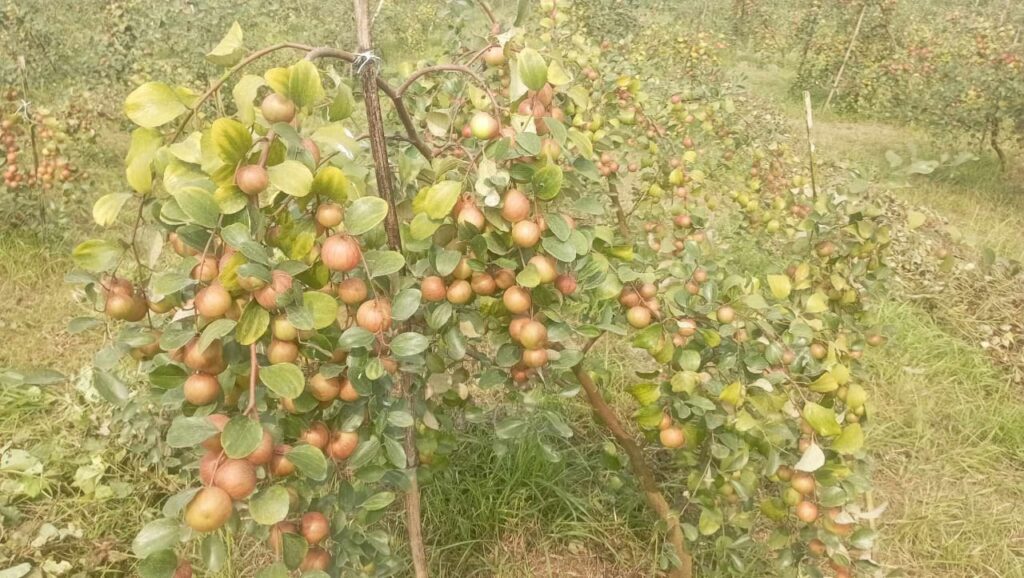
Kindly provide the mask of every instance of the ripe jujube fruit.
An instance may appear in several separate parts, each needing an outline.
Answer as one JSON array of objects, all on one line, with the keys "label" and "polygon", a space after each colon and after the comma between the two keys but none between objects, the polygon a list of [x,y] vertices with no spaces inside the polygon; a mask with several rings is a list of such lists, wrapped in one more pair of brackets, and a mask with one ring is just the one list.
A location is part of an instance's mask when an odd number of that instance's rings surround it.
[{"label": "ripe jujube fruit", "polygon": [[224,316],[230,309],[233,303],[230,293],[220,283],[213,283],[197,292],[194,302],[196,310],[203,317],[209,319],[216,319]]},{"label": "ripe jujube fruit", "polygon": [[323,541],[329,535],[330,527],[329,521],[325,515],[319,512],[308,512],[302,516],[300,528],[301,533],[310,545],[316,545]]},{"label": "ripe jujube fruit", "polygon": [[456,222],[459,224],[470,224],[478,230],[483,230],[486,222],[485,215],[470,201],[469,203],[464,203],[456,216]]},{"label": "ripe jujube fruit", "polygon": [[529,320],[520,328],[518,340],[526,349],[536,349],[541,348],[547,343],[547,330],[544,324],[534,320]]},{"label": "ripe jujube fruit", "polygon": [[802,521],[806,523],[812,523],[818,518],[818,507],[813,502],[807,501],[803,501],[796,505],[796,516]]},{"label": "ripe jujube fruit", "polygon": [[529,311],[532,306],[532,299],[528,290],[518,286],[512,286],[505,290],[502,300],[507,310],[513,314],[520,314]]},{"label": "ripe jujube fruit", "polygon": [[194,337],[184,346],[183,353],[183,361],[186,366],[194,371],[218,375],[226,369],[227,365],[223,357],[223,347],[222,343],[219,339],[215,339],[207,345],[205,349],[200,350],[199,341],[199,337]]},{"label": "ripe jujube fruit", "polygon": [[328,229],[333,229],[342,223],[344,216],[344,210],[342,206],[337,203],[326,202],[319,205],[316,212],[316,221],[322,226]]},{"label": "ripe jujube fruit", "polygon": [[300,439],[309,444],[322,450],[326,448],[330,438],[330,433],[328,428],[323,422],[315,421],[307,429],[302,432]]},{"label": "ripe jujube fruit", "polygon": [[124,295],[120,293],[112,293],[107,295],[105,302],[105,311],[108,316],[113,319],[135,322],[140,321],[145,318],[148,308],[146,302],[143,298],[130,295]]},{"label": "ripe jujube fruit", "polygon": [[792,474],[790,482],[791,487],[803,495],[809,495],[813,493],[815,489],[815,480],[812,474],[804,472],[797,472]]},{"label": "ripe jujube fruit", "polygon": [[514,243],[518,246],[524,248],[529,248],[535,246],[540,239],[541,233],[539,226],[533,221],[527,220],[523,220],[518,222],[513,226],[511,235]]},{"label": "ripe jujube fruit", "polygon": [[673,449],[681,447],[685,444],[685,434],[682,429],[677,426],[671,426],[663,429],[659,432],[659,439],[662,445],[667,448]]},{"label": "ripe jujube fruit", "polygon": [[278,297],[291,289],[293,284],[293,279],[291,275],[284,271],[278,270],[271,271],[271,282],[253,293],[259,305],[268,310],[273,311],[278,309],[277,301]]},{"label": "ripe jujube fruit", "polygon": [[294,119],[296,112],[296,106],[291,100],[284,96],[277,93],[271,93],[265,97],[261,104],[261,111],[265,119],[270,123],[289,123]]},{"label": "ripe jujube fruit", "polygon": [[258,165],[242,165],[237,168],[235,172],[235,184],[245,194],[251,196],[257,196],[269,187],[269,176],[265,167]]},{"label": "ripe jujube fruit", "polygon": [[337,293],[342,302],[351,306],[358,305],[366,300],[368,296],[368,287],[364,279],[353,277],[344,280],[339,284]]},{"label": "ripe jujube fruit", "polygon": [[298,339],[298,331],[286,316],[280,315],[275,317],[271,325],[272,335],[275,339],[283,341],[294,341]]},{"label": "ripe jujube fruit", "polygon": [[219,273],[218,259],[212,256],[207,256],[194,266],[191,272],[191,277],[203,283],[211,283],[216,279]]},{"label": "ripe jujube fruit", "polygon": [[271,364],[286,363],[292,363],[298,359],[299,351],[297,343],[293,341],[285,341],[276,339],[272,339],[266,350],[267,357]]},{"label": "ripe jujube fruit", "polygon": [[198,406],[202,406],[215,402],[220,396],[222,389],[216,377],[212,375],[204,373],[194,373],[187,378],[183,386],[184,396],[185,400],[189,403]]},{"label": "ripe jujube fruit", "polygon": [[503,47],[495,45],[488,48],[483,52],[482,57],[483,61],[490,67],[497,67],[503,65],[506,61]]},{"label": "ripe jujube fruit", "polygon": [[174,573],[172,578],[193,578],[193,571],[191,563],[187,560],[182,560],[179,564]]},{"label": "ripe jujube fruit", "polygon": [[287,458],[287,453],[291,450],[291,446],[283,444],[275,448],[274,455],[270,463],[270,471],[273,476],[278,477],[286,477],[294,473],[295,469],[295,465]]},{"label": "ripe jujube fruit", "polygon": [[338,377],[328,378],[318,372],[310,378],[308,389],[313,397],[319,401],[329,401],[334,399],[338,396],[342,386]]},{"label": "ripe jujube fruit", "polygon": [[358,400],[360,396],[359,393],[349,379],[343,377],[341,380],[341,387],[338,396],[342,401],[350,402],[354,402]]},{"label": "ripe jujube fruit", "polygon": [[257,466],[268,464],[272,459],[274,451],[274,442],[273,437],[267,430],[263,430],[261,441],[257,448],[245,458],[250,463]]},{"label": "ripe jujube fruit", "polygon": [[522,361],[525,366],[531,368],[539,368],[546,364],[548,360],[548,354],[546,349],[541,348],[539,349],[527,349],[523,351],[522,357]]},{"label": "ripe jujube fruit", "polygon": [[362,253],[359,242],[352,236],[339,234],[329,237],[323,242],[320,255],[324,264],[333,271],[348,272],[354,269],[361,263]]},{"label": "ripe jujube fruit", "polygon": [[356,315],[356,323],[362,328],[373,333],[385,331],[391,327],[392,319],[391,306],[389,302],[382,298],[365,301],[358,309]]},{"label": "ripe jujube fruit", "polygon": [[423,278],[420,288],[423,299],[428,302],[438,302],[446,299],[446,289],[444,280],[438,276],[428,276]]},{"label": "ripe jujube fruit", "polygon": [[512,319],[509,325],[509,333],[514,341],[519,342],[523,327],[534,320],[528,317],[517,317]]},{"label": "ripe jujube fruit", "polygon": [[724,305],[716,311],[716,316],[717,320],[721,323],[726,324],[732,323],[735,319],[736,315],[735,311],[732,307],[727,305]]},{"label": "ripe jujube fruit", "polygon": [[557,278],[557,267],[553,258],[545,255],[535,255],[529,259],[528,264],[532,264],[538,272],[541,283],[551,283]]},{"label": "ripe jujube fruit", "polygon": [[463,257],[452,272],[452,277],[456,279],[467,280],[471,278],[473,271],[468,258]]},{"label": "ripe jujube fruit", "polygon": [[465,280],[457,279],[452,282],[448,287],[446,293],[446,299],[451,303],[457,305],[462,305],[470,302],[473,297],[473,290],[471,284]]},{"label": "ripe jujube fruit", "polygon": [[503,205],[501,211],[502,217],[508,221],[514,223],[524,220],[529,216],[531,207],[530,202],[526,195],[517,189],[510,189],[505,193]]},{"label": "ripe jujube fruit", "polygon": [[497,286],[495,280],[490,274],[484,273],[473,273],[471,280],[471,284],[472,292],[478,295],[483,295],[487,296],[492,295],[497,291]]},{"label": "ripe jujube fruit", "polygon": [[482,140],[490,140],[498,136],[499,124],[497,120],[489,113],[483,111],[479,111],[474,114],[470,121],[470,126],[472,134],[475,138]]},{"label": "ripe jujube fruit", "polygon": [[567,274],[557,276],[554,283],[557,290],[562,294],[567,296],[575,293],[577,286],[577,281],[574,276]]},{"label": "ripe jujube fruit", "polygon": [[[243,459],[218,459],[218,454],[209,453],[200,467],[200,477],[205,484],[218,487],[223,490],[234,500],[239,500],[248,497],[255,489],[257,481],[254,465]],[[212,456],[212,460],[206,460]]]},{"label": "ripe jujube fruit", "polygon": [[516,283],[516,274],[510,269],[504,268],[497,270],[494,274],[495,283],[499,289],[504,290],[512,286]]},{"label": "ripe jujube fruit", "polygon": [[186,507],[184,518],[186,524],[194,530],[200,532],[209,532],[214,531],[222,527],[230,517],[232,513],[232,500],[228,493],[218,487],[213,486],[201,488]]},{"label": "ripe jujube fruit", "polygon": [[303,572],[316,571],[316,570],[323,571],[327,570],[331,562],[331,556],[325,549],[318,547],[312,547],[307,552],[298,569]]},{"label": "ripe jujube fruit", "polygon": [[337,431],[332,434],[327,447],[327,452],[330,457],[336,460],[344,460],[351,456],[355,451],[359,443],[359,436],[358,432],[353,432]]}]

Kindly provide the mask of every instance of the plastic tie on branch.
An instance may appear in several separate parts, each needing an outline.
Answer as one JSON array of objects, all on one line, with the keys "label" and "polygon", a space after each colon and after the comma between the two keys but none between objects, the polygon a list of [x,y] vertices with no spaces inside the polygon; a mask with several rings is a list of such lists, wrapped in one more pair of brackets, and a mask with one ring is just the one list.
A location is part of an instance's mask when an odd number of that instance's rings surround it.
[{"label": "plastic tie on branch", "polygon": [[15,114],[22,116],[25,121],[34,124],[31,114],[32,103],[28,100],[22,99],[20,102]]},{"label": "plastic tie on branch", "polygon": [[382,59],[371,50],[368,50],[363,52],[355,54],[355,58],[352,63],[353,68],[355,69],[357,73],[361,74],[366,66],[375,63],[380,63]]}]

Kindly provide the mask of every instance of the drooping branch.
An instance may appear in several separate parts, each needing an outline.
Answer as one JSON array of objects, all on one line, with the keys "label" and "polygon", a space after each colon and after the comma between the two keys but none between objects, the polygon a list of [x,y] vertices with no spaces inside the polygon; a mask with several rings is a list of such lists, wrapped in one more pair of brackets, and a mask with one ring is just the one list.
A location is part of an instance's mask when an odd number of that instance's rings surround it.
[{"label": "drooping branch", "polygon": [[244,58],[226,72],[203,94],[193,103],[185,117],[181,122],[171,138],[171,142],[177,141],[185,127],[202,105],[222,87],[224,83],[236,73],[255,61],[274,52],[288,48],[307,52],[312,51],[314,47],[295,43],[279,43],[252,53]]},{"label": "drooping branch", "polygon": [[[669,539],[681,563],[680,567],[671,570],[669,575],[675,578],[693,578],[692,558],[685,544],[684,537],[678,518],[672,511],[667,501],[658,486],[651,469],[644,457],[642,450],[633,438],[622,425],[581,363],[572,370],[587,396],[588,401],[629,459],[631,469],[636,477],[648,505],[666,526]],[[593,338],[582,351],[587,352],[598,338]]]},{"label": "drooping branch", "polygon": [[[370,60],[364,63],[360,71],[367,117],[367,125],[374,162],[378,193],[388,204],[389,210],[385,220],[385,228],[389,248],[401,252],[402,248],[395,195],[378,92],[378,88],[388,94],[398,108],[401,98],[381,88],[376,62]],[[428,576],[427,562],[422,533],[421,508],[421,498],[418,482],[418,457],[415,439],[415,427],[408,427],[406,431],[403,445],[406,454],[409,485],[406,495],[406,524],[415,578],[424,578]],[[360,52],[367,53],[372,50],[372,32],[367,0],[354,0],[357,40]],[[411,401],[413,397],[411,390],[411,376],[406,372],[401,372],[398,379],[400,396]]]}]

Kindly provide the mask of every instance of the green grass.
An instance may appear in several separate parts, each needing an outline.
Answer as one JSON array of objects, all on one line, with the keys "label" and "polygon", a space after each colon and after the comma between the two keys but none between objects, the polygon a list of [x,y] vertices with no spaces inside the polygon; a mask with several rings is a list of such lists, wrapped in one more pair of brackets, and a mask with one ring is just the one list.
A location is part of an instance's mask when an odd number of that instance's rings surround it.
[{"label": "green grass", "polygon": [[1019,390],[977,347],[946,334],[924,311],[911,304],[890,302],[881,307],[880,319],[895,329],[885,349],[872,351],[868,360],[875,408],[869,444],[876,459],[876,501],[890,504],[883,518],[880,561],[914,576],[1024,576],[1024,457],[1024,409]]}]

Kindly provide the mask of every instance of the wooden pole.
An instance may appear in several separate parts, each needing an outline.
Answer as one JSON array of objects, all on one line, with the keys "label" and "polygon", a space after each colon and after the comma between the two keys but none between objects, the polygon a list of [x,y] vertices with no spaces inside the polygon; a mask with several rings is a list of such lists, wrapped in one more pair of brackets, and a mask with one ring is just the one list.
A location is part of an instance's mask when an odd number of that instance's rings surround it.
[{"label": "wooden pole", "polygon": [[812,195],[815,202],[818,200],[818,196],[816,180],[815,153],[815,148],[812,137],[813,121],[813,112],[810,91],[803,91],[806,117],[805,115],[806,137],[808,150],[812,191]]},{"label": "wooden pole", "polygon": [[[360,71],[367,117],[367,127],[374,163],[378,193],[388,204],[389,210],[385,220],[385,229],[389,247],[393,250],[401,252],[402,248],[394,188],[378,91],[377,74],[377,63],[372,55],[372,43],[371,22],[367,0],[354,0],[358,48],[362,54],[355,64]],[[417,475],[418,459],[415,441],[415,427],[408,427],[404,441],[409,481],[405,503],[406,523],[415,578],[425,578],[429,575],[422,533],[421,508],[421,498]],[[411,381],[407,373],[403,372],[399,374],[400,396],[411,400]]]},{"label": "wooden pole", "polygon": [[824,109],[828,109],[832,100],[836,93],[846,66],[851,55],[863,21],[868,5],[866,0],[865,1],[857,21],[854,31],[847,49],[842,63],[835,77],[830,91],[824,105]]}]

